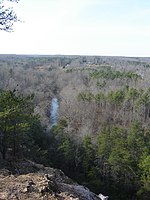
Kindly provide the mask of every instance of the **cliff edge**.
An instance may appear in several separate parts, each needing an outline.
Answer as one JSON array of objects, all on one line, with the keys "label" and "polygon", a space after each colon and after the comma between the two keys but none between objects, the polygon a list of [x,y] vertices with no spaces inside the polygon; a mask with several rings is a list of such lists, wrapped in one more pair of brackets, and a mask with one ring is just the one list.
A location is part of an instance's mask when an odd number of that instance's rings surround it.
[{"label": "cliff edge", "polygon": [[99,196],[93,193],[87,188],[74,182],[64,174],[61,170],[55,169],[48,167],[44,167],[43,165],[34,163],[34,162],[25,160],[27,161],[13,162],[7,162],[1,161],[0,172],[0,200],[28,200],[85,200],[94,200],[107,199],[109,198],[104,196],[100,194]]}]

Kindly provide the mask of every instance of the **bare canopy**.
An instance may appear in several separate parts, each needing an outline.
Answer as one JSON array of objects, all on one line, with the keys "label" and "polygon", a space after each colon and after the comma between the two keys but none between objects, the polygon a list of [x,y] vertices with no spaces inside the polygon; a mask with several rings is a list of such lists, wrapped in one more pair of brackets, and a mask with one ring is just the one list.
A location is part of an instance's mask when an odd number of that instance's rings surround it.
[{"label": "bare canopy", "polygon": [[19,3],[18,2],[20,1],[18,0],[0,0],[0,30],[3,30],[9,32],[13,30],[13,26],[14,22],[17,22],[18,20],[17,16],[12,7],[6,7],[5,4],[6,1],[13,2]]}]

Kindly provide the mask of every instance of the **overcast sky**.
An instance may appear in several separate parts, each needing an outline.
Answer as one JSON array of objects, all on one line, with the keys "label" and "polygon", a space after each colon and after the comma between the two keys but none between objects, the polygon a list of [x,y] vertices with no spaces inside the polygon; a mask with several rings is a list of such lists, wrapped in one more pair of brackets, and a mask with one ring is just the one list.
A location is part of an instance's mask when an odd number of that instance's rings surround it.
[{"label": "overcast sky", "polygon": [[95,55],[140,56],[150,56],[150,0],[21,0],[17,5],[13,4],[19,17],[24,22],[15,24],[13,33],[9,33],[0,31],[0,53],[25,54],[52,54]]}]

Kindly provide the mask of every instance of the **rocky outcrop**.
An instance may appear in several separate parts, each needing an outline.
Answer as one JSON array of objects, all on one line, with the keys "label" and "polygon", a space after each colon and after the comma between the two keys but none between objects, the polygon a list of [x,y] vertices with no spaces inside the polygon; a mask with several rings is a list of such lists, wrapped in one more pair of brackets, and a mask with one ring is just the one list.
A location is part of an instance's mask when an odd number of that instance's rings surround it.
[{"label": "rocky outcrop", "polygon": [[26,161],[15,164],[15,171],[18,173],[15,173],[9,169],[4,168],[0,170],[0,200],[26,200],[24,199],[33,200],[70,200],[99,200],[102,198],[91,192],[89,189],[74,182],[64,174],[61,170],[55,169],[34,163],[30,161]]}]

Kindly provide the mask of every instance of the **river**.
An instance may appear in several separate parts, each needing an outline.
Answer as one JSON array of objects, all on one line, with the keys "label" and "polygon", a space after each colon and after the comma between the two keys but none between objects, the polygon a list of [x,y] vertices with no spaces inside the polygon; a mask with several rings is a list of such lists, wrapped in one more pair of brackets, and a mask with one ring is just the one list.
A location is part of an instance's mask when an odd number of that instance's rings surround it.
[{"label": "river", "polygon": [[52,127],[57,124],[58,120],[58,115],[59,103],[57,98],[55,97],[53,97],[51,102],[50,113],[50,126]]}]

